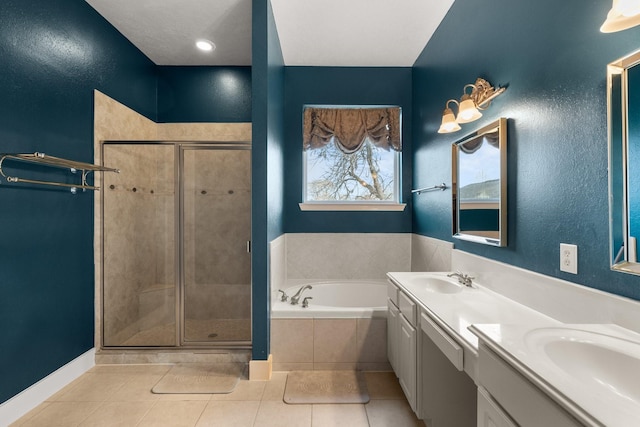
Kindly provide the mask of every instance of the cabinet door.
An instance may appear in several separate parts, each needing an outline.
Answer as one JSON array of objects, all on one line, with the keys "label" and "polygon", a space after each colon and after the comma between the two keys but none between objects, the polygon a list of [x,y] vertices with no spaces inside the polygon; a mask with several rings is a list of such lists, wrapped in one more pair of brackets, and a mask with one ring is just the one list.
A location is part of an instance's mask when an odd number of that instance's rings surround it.
[{"label": "cabinet door", "polygon": [[399,310],[391,300],[388,300],[387,329],[387,347],[388,359],[396,375],[399,376],[398,352],[399,340]]},{"label": "cabinet door", "polygon": [[477,427],[518,427],[487,395],[487,393],[483,388],[478,388],[477,413]]},{"label": "cabinet door", "polygon": [[416,330],[402,314],[398,315],[400,321],[399,352],[397,355],[400,367],[399,382],[412,409],[416,412],[416,390],[417,378],[416,355],[417,335]]}]

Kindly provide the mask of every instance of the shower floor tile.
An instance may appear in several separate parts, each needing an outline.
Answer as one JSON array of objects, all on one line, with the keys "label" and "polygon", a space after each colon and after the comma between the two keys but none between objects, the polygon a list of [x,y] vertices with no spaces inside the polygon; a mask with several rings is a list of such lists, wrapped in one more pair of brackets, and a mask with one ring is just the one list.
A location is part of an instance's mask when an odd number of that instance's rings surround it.
[{"label": "shower floor tile", "polygon": [[[251,341],[251,323],[250,319],[209,319],[205,320],[197,319],[186,319],[185,326],[185,335],[186,341],[199,342],[234,341]],[[120,345],[125,346],[160,346],[162,345],[171,346],[175,344],[175,324],[168,324],[153,327],[139,332],[129,338]]]},{"label": "shower floor tile", "polygon": [[387,372],[366,372],[365,377],[372,400],[366,404],[332,405],[287,405],[282,401],[288,372],[274,372],[271,381],[250,381],[242,378],[234,392],[224,395],[198,394],[154,395],[150,391],[153,382],[170,368],[171,364],[145,364],[141,365],[98,365],[11,425],[16,427],[43,426],[113,426],[117,425],[162,427],[167,426],[193,427],[210,425],[236,427],[265,427],[269,426],[288,427],[296,426],[329,427],[344,425],[356,427],[393,425],[397,427],[410,426],[424,427],[424,423],[416,418],[400,391],[395,374]]}]

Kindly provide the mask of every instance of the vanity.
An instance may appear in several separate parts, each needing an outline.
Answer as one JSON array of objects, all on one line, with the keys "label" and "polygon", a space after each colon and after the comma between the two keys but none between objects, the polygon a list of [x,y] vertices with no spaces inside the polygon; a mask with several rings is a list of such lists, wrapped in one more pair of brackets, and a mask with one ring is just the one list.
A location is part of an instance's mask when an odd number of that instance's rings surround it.
[{"label": "vanity", "polygon": [[[389,305],[388,342],[390,360],[413,410],[429,427],[466,426],[498,427],[507,426],[621,426],[640,425],[640,334],[607,320],[602,308],[619,310],[637,318],[638,303],[565,282],[559,287],[560,280],[532,273],[505,285],[512,287],[511,299],[499,292],[498,278],[491,281],[489,272],[480,272],[470,288],[444,273],[388,272]],[[500,279],[510,279],[510,275],[527,275],[518,269],[492,261],[481,261],[498,265],[494,271]],[[549,307],[540,306],[542,299],[525,295],[525,288],[549,292]],[[575,309],[570,302],[563,309],[554,297],[574,291]],[[481,258],[454,250],[457,256],[474,260]],[[589,314],[589,309],[600,306],[600,315]],[[490,287],[482,285],[487,277]]]}]

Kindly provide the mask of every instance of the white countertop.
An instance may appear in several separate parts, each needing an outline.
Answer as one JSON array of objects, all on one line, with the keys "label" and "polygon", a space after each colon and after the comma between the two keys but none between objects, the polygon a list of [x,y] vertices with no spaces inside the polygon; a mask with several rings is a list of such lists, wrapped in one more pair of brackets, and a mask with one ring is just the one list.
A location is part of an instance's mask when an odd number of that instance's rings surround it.
[{"label": "white countertop", "polygon": [[[640,426],[640,405],[636,404],[640,396],[640,371],[632,369],[626,372],[623,365],[630,361],[634,367],[633,358],[640,358],[640,334],[628,330],[616,325],[562,324],[554,328],[539,327],[538,325],[475,325],[471,328],[489,347],[586,425],[616,427]],[[615,357],[604,363],[599,354],[592,358],[584,351],[584,358],[578,357],[568,360],[572,365],[569,369],[563,368],[550,361],[543,345],[554,332],[546,329],[557,329],[557,336],[564,336],[566,341],[595,344],[606,352],[619,346],[623,351],[621,358]],[[630,387],[615,387],[610,383],[611,374],[598,372],[599,370],[613,371],[613,375],[623,382],[634,385]]]},{"label": "white countertop", "polygon": [[[635,367],[635,359],[640,359],[640,334],[616,325],[565,324],[530,308],[474,283],[472,288],[465,288],[459,293],[441,293],[432,291],[411,281],[417,277],[424,275],[446,279],[446,273],[390,272],[387,276],[460,343],[477,354],[479,338],[516,369],[586,425],[599,426],[640,426],[640,369],[629,369],[627,376],[624,370],[608,369],[617,364]],[[567,341],[592,342],[600,346],[602,339],[607,345],[607,340],[619,340],[628,357],[617,358],[615,351],[611,353],[613,358],[600,354],[593,361],[581,352],[569,355],[575,359],[565,358],[566,365],[562,367],[552,361],[544,344],[553,339],[555,331]],[[617,389],[610,385],[611,374],[623,377],[613,380],[634,385],[627,389]],[[600,377],[596,371],[603,368],[609,377]],[[600,347],[615,349],[615,343]],[[563,356],[561,347],[559,358]]]},{"label": "white countertop", "polygon": [[478,339],[468,328],[471,324],[503,323],[507,324],[512,323],[544,325],[552,325],[561,323],[532,309],[474,283],[472,288],[466,288],[460,292],[452,294],[440,293],[431,291],[422,286],[413,284],[411,279],[421,275],[425,275],[447,279],[446,273],[391,272],[386,275],[406,293],[410,296],[442,326],[460,340],[463,345],[477,353]]}]

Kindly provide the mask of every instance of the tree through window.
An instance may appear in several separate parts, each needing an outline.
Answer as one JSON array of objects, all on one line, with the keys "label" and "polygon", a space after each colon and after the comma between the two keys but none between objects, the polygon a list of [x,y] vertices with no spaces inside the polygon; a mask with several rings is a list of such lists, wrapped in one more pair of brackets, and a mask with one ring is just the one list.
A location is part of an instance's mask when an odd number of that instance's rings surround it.
[{"label": "tree through window", "polygon": [[318,108],[314,107],[305,109],[304,116],[305,125],[304,146],[305,169],[304,184],[305,202],[354,202],[367,203],[386,202],[399,203],[399,172],[401,143],[400,138],[400,107],[368,108]]}]

